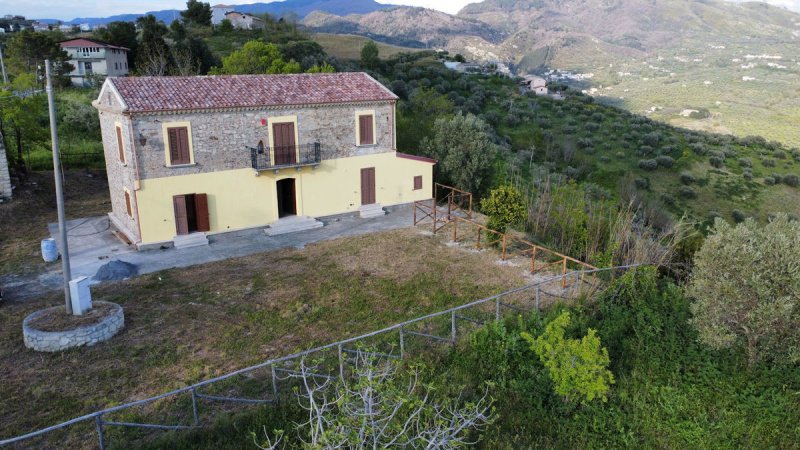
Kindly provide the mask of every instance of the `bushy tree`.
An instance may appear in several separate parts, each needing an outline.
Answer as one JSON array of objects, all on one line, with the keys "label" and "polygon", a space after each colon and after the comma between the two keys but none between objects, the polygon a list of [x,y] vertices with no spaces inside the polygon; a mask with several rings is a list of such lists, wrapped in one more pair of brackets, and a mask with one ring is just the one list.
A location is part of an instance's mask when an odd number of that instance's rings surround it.
[{"label": "bushy tree", "polygon": [[509,185],[505,185],[491,190],[490,195],[480,201],[481,210],[489,216],[488,227],[493,230],[504,233],[508,226],[521,224],[527,218],[527,206],[519,191]]},{"label": "bushy tree", "polygon": [[361,50],[360,59],[361,64],[364,68],[371,69],[376,69],[380,63],[379,54],[379,49],[377,45],[374,41],[370,40],[364,44]]},{"label": "bushy tree", "polygon": [[695,300],[692,305],[693,323],[705,343],[714,348],[744,347],[749,368],[762,359],[795,363],[800,361],[800,336],[797,332],[800,327],[800,223],[789,220],[785,214],[780,214],[765,227],[749,217],[735,227],[720,219],[716,220],[712,232],[695,256],[695,267],[687,291]]},{"label": "bushy tree", "polygon": [[39,66],[44,67],[44,62],[47,58],[51,61],[55,84],[65,86],[69,84],[68,74],[75,68],[69,62],[69,57],[66,51],[60,48],[56,38],[59,36],[49,32],[35,32],[26,29],[13,34],[8,40],[5,52],[5,63],[8,71],[14,77],[29,74],[36,74]]},{"label": "bushy tree", "polygon": [[[29,150],[37,144],[47,142],[49,135],[49,127],[42,125],[46,123],[47,113],[47,104],[45,95],[35,95],[17,96],[8,90],[0,90],[0,133],[5,141],[6,147],[9,151],[7,155],[12,163],[19,177],[26,177],[27,171],[24,160],[24,152]],[[37,86],[36,74],[30,73],[18,75],[11,83],[11,90],[19,92],[29,91]],[[16,154],[11,152],[12,147],[16,149]]]},{"label": "bushy tree", "polygon": [[547,325],[543,334],[535,338],[524,331],[521,336],[530,343],[532,349],[537,355],[548,371],[548,375],[553,383],[555,392],[560,395],[568,402],[579,402],[585,404],[597,399],[607,402],[607,394],[614,381],[614,376],[608,368],[610,361],[607,349],[602,347],[595,330],[590,328],[586,336],[580,339],[565,338],[565,331],[570,322],[570,312],[564,311]]},{"label": "bushy tree", "polygon": [[130,71],[134,72],[135,68],[135,64],[139,43],[137,39],[137,32],[134,24],[130,22],[120,21],[115,21],[107,24],[102,28],[96,29],[93,33],[93,37],[101,41],[130,49],[128,50],[128,63]]},{"label": "bushy tree", "polygon": [[299,63],[292,60],[288,61],[284,60],[278,47],[274,44],[254,40],[248,42],[239,50],[233,52],[223,59],[221,68],[216,67],[212,69],[212,73],[219,74],[270,74],[297,73],[302,72]]},{"label": "bushy tree", "polygon": [[187,8],[186,10],[181,12],[181,16],[184,22],[189,25],[206,26],[211,26],[211,22],[212,14],[210,4],[194,0],[188,0],[186,4]]},{"label": "bushy tree", "polygon": [[435,120],[432,137],[423,139],[421,144],[422,152],[439,160],[436,168],[441,181],[480,196],[490,184],[492,172],[492,164],[498,151],[497,146],[492,142],[488,125],[477,117],[471,114],[465,115],[459,114],[449,118],[442,118]]}]

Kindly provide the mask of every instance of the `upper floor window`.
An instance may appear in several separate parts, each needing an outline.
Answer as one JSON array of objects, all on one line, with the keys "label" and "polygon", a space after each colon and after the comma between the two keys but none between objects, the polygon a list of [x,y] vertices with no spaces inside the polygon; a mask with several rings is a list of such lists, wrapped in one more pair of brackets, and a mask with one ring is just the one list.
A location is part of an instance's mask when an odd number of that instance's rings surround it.
[{"label": "upper floor window", "polygon": [[122,130],[120,126],[116,126],[116,133],[118,149],[118,153],[120,162],[124,163],[126,162],[123,141]]},{"label": "upper floor window", "polygon": [[191,150],[188,129],[185,125],[178,127],[168,127],[167,129],[169,163],[172,165],[191,164]]},{"label": "upper floor window", "polygon": [[374,114],[359,114],[358,117],[357,131],[358,135],[358,145],[371,145],[375,144],[374,129]]}]

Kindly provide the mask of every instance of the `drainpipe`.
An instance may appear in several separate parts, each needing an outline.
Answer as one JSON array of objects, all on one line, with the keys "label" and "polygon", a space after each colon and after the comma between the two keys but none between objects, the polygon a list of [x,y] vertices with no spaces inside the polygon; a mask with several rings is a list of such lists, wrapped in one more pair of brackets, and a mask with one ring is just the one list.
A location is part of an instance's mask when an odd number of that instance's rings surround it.
[{"label": "drainpipe", "polygon": [[136,149],[136,144],[134,135],[134,131],[132,123],[132,114],[124,114],[128,119],[130,141],[131,145],[130,145],[134,167],[135,176],[134,181],[134,190],[135,204],[134,206],[136,218],[136,223],[138,230],[138,241],[133,243],[138,250],[138,244],[142,242],[142,237],[141,224],[138,206],[138,192],[140,189],[140,176],[138,160],[138,155]]}]

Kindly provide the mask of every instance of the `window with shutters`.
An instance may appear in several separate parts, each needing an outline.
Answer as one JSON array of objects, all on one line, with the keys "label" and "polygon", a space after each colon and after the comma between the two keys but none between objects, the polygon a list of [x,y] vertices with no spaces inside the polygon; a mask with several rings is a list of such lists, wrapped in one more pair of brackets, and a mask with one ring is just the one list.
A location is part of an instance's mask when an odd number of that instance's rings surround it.
[{"label": "window with shutters", "polygon": [[166,162],[167,166],[173,166],[194,164],[191,134],[191,129],[187,121],[177,123],[167,123],[163,124],[164,129],[165,141]]},{"label": "window with shutters", "polygon": [[423,177],[421,176],[414,176],[413,181],[413,189],[415,190],[419,190],[423,188]]},{"label": "window with shutters", "polygon": [[359,113],[357,116],[357,145],[363,146],[364,145],[375,145],[375,132],[374,113]]},{"label": "window with shutters", "polygon": [[125,152],[123,142],[122,129],[118,124],[116,127],[116,134],[118,150],[119,160],[124,164],[126,161],[125,156]]},{"label": "window with shutters", "polygon": [[129,217],[133,217],[132,210],[131,198],[130,193],[126,188],[124,191],[124,195],[126,207],[126,210]]}]

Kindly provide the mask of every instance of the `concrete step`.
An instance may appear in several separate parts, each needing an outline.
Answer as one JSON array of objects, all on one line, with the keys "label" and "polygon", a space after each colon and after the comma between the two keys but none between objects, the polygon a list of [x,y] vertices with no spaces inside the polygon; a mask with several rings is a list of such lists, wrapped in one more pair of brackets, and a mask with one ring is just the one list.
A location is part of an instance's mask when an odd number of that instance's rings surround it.
[{"label": "concrete step", "polygon": [[376,204],[363,205],[359,208],[360,218],[367,218],[378,217],[386,214],[381,205],[376,203]]},{"label": "concrete step", "polygon": [[176,236],[173,239],[174,248],[178,249],[205,246],[209,245],[208,239],[205,233],[200,232],[197,232],[186,235]]},{"label": "concrete step", "polygon": [[323,223],[309,216],[288,216],[280,219],[269,226],[265,231],[268,236],[272,236],[303,231],[318,228],[323,226]]}]

